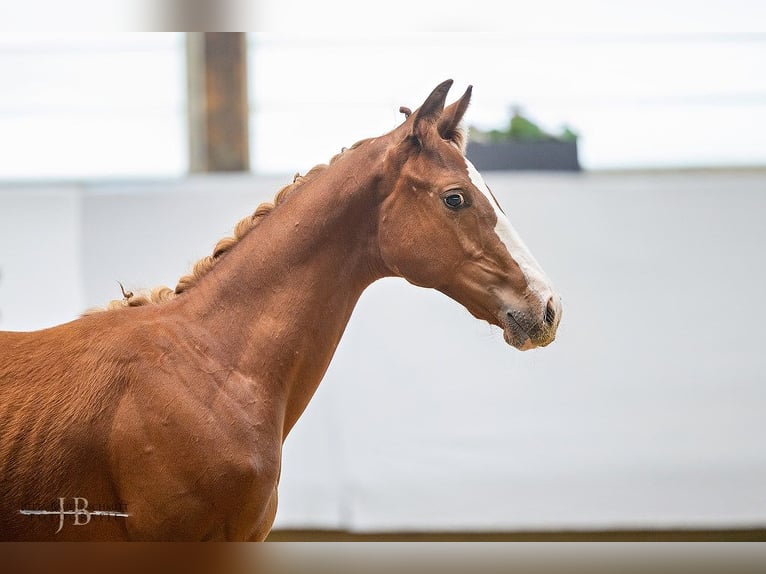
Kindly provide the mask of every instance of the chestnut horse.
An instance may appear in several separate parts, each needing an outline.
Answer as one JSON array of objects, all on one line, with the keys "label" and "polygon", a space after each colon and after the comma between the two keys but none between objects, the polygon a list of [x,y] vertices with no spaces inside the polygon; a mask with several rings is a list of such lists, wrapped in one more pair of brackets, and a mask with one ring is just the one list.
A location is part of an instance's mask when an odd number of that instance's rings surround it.
[{"label": "chestnut horse", "polygon": [[282,189],[272,204],[265,204],[237,225],[234,237],[224,239],[172,290],[163,287],[145,295],[128,293],[107,310],[89,313],[70,323],[35,332],[0,332],[0,539],[13,540],[264,540],[275,518],[282,444],[321,382],[361,292],[379,278],[394,276],[446,293],[476,317],[502,328],[506,342],[522,350],[548,345],[554,338],[561,314],[561,301],[464,152],[465,135],[460,123],[471,99],[471,87],[458,101],[444,107],[451,80],[438,85],[416,112],[402,108],[406,121],[383,136],[361,141]]}]

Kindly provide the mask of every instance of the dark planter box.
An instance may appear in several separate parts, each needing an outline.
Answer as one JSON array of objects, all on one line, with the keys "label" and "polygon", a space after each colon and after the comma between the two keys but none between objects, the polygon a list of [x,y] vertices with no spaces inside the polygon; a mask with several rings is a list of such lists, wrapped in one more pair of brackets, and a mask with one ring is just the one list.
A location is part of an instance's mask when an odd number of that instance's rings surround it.
[{"label": "dark planter box", "polygon": [[578,159],[576,142],[552,141],[535,141],[527,142],[515,141],[488,143],[469,142],[466,154],[477,170],[546,170],[577,171],[581,169]]}]

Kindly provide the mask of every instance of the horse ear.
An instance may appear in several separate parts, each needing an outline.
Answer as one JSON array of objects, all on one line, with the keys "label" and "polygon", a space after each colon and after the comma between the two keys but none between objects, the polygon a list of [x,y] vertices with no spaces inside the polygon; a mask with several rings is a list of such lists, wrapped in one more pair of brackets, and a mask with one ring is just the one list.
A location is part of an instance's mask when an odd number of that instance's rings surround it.
[{"label": "horse ear", "polygon": [[414,114],[412,134],[422,145],[431,129],[437,124],[439,118],[443,111],[448,92],[454,81],[450,79],[438,85],[431,93],[422,105]]},{"label": "horse ear", "polygon": [[439,119],[438,132],[443,139],[453,141],[462,147],[464,137],[462,132],[459,127],[463,117],[469,105],[472,91],[472,86],[469,85],[466,91],[460,99],[446,108]]}]

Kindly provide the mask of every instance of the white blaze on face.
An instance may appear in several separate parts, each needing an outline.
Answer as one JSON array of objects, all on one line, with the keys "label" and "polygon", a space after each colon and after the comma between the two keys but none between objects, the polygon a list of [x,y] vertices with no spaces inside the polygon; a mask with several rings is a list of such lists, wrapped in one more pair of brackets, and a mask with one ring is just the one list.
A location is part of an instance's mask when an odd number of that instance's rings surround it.
[{"label": "white blaze on face", "polygon": [[497,220],[494,230],[500,240],[505,246],[513,260],[518,264],[526,279],[530,290],[536,294],[544,304],[552,294],[552,288],[549,280],[503,212],[480,174],[469,160],[465,158],[469,177],[474,186],[481,191],[495,211]]}]

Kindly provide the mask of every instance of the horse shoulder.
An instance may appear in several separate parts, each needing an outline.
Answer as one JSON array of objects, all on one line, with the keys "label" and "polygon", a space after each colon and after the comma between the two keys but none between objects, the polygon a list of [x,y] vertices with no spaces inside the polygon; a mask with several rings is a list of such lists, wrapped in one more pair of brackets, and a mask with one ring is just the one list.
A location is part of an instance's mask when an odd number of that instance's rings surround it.
[{"label": "horse shoulder", "polygon": [[258,384],[227,365],[206,341],[204,334],[184,324],[166,324],[141,332],[136,341],[145,353],[120,401],[111,430],[112,464],[122,505],[132,514],[127,524],[132,536],[141,539],[203,539],[208,538],[241,539],[247,536],[267,512],[278,479],[281,450],[281,430],[269,401]]}]

